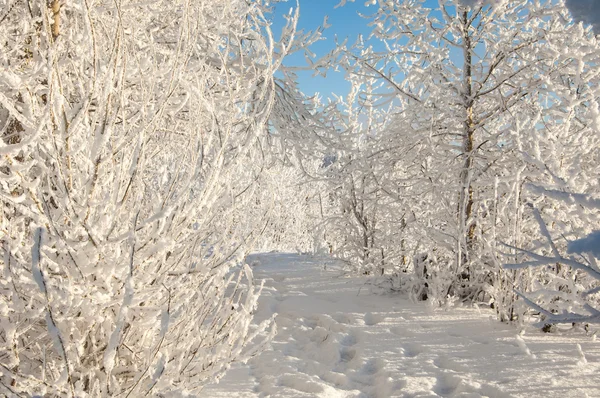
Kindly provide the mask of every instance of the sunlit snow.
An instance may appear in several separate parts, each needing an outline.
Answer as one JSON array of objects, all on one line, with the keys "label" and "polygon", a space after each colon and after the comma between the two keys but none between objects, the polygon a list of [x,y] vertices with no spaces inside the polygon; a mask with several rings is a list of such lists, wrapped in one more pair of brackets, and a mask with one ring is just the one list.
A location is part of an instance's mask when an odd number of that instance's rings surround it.
[{"label": "sunlit snow", "polygon": [[244,365],[235,366],[219,383],[208,386],[204,391],[206,397],[216,398],[289,397],[355,398],[428,397],[468,397],[523,398],[540,397],[575,398],[600,396],[597,374],[600,369],[600,348],[593,337],[577,332],[548,335],[535,328],[518,329],[495,321],[492,310],[483,306],[463,307],[446,310],[387,294],[371,294],[363,279],[345,276],[340,266],[329,258],[292,254],[269,253],[253,255],[247,259],[253,263],[255,276],[267,282],[256,316],[262,320],[275,313],[279,331],[270,349]]}]

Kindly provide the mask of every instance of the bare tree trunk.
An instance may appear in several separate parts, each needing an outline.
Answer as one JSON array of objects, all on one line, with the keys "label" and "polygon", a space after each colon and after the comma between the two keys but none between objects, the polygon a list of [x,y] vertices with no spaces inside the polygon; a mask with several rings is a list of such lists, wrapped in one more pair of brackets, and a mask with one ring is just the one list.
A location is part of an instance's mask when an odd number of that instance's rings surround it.
[{"label": "bare tree trunk", "polygon": [[473,164],[474,135],[475,127],[473,112],[474,102],[472,84],[472,44],[468,29],[470,24],[467,11],[463,11],[462,17],[463,29],[463,44],[464,60],[463,83],[463,101],[465,113],[465,119],[463,125],[463,151],[464,161],[460,177],[460,191],[458,207],[459,235],[457,243],[458,245],[458,271],[463,273],[462,267],[467,266],[466,272],[468,278],[469,276],[469,270],[468,265],[474,244],[476,224],[471,220],[472,216],[474,199],[473,198],[473,189],[471,183]]}]

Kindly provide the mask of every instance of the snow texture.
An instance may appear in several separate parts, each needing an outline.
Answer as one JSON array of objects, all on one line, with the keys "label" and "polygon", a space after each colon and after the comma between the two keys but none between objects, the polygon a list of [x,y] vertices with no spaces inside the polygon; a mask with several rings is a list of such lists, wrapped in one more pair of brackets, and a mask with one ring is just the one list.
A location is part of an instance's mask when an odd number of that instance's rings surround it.
[{"label": "snow texture", "polygon": [[573,333],[544,334],[536,329],[521,331],[492,319],[492,311],[487,309],[457,308],[447,311],[389,295],[382,296],[370,294],[364,285],[364,279],[343,277],[340,273],[340,265],[327,258],[290,254],[270,253],[248,256],[247,261],[254,264],[255,277],[266,282],[257,313],[258,320],[277,314],[278,334],[272,344],[272,350],[264,352],[246,364],[236,366],[217,384],[210,385],[203,390],[204,396],[216,398],[297,397],[381,398],[402,397],[583,397],[600,396],[596,375],[599,369],[600,349],[592,337]]},{"label": "snow texture", "polygon": [[596,258],[600,258],[600,230],[598,230],[593,232],[587,236],[583,238],[570,242],[568,246],[568,253],[589,253],[593,254]]}]

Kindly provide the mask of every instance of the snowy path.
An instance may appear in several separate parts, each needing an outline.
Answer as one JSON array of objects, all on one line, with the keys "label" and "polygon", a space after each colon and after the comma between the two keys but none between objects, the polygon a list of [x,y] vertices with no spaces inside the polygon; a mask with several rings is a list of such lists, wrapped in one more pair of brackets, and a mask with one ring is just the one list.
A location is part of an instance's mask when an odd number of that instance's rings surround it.
[{"label": "snowy path", "polygon": [[[257,315],[259,321],[277,312],[278,333],[272,345],[273,349],[265,352],[246,365],[235,367],[218,384],[207,387],[203,396],[212,397],[377,397],[600,397],[600,343],[585,335],[548,335],[532,330],[520,337],[514,328],[489,319],[492,314],[474,309],[454,308],[448,311],[433,309],[422,303],[413,303],[398,297],[369,295],[357,279],[339,277],[340,273],[331,262],[324,268],[325,261],[309,256],[273,253],[252,256],[256,278],[267,280]],[[576,345],[582,345],[583,358]]]}]

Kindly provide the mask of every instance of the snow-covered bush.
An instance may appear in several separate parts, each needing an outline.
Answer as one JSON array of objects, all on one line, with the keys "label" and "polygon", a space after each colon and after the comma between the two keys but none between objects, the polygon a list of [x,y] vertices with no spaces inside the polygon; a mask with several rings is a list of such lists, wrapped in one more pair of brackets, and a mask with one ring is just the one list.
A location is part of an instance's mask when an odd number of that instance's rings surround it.
[{"label": "snow-covered bush", "polygon": [[[518,292],[519,296],[540,316],[540,325],[546,326],[559,323],[600,323],[600,296],[600,269],[597,261],[600,257],[600,246],[599,231],[594,231],[583,237],[571,241],[566,244],[558,241],[574,235],[574,231],[564,224],[560,227],[549,228],[540,211],[532,206],[533,211],[539,223],[540,231],[546,244],[537,244],[533,250],[519,249],[528,260],[504,266],[510,269],[529,268],[540,268],[545,271],[534,283],[530,293]],[[593,215],[600,220],[600,200],[586,195],[560,192],[534,187],[534,189],[548,197],[556,199],[556,208],[564,207],[572,214],[584,212]]]},{"label": "snow-covered bush", "polygon": [[535,228],[521,244],[509,243],[514,255],[505,260],[512,269],[529,268],[528,272],[535,275],[528,284],[515,287],[537,311],[543,314],[544,324],[582,321],[593,317],[593,307],[599,304],[594,290],[598,285],[598,269],[596,265],[594,230],[598,230],[600,218],[598,199],[600,195],[600,116],[598,99],[600,94],[600,47],[593,32],[579,24],[571,24],[562,31],[549,32],[544,43],[551,63],[545,74],[545,81],[539,92],[539,100],[534,134],[537,139],[522,147],[521,154],[530,171],[523,195],[530,209],[526,211],[535,222]]},{"label": "snow-covered bush", "polygon": [[250,325],[260,288],[255,286],[248,266],[238,267],[248,245],[257,235],[261,220],[238,219],[239,210],[253,205],[254,182],[261,171],[268,122],[276,100],[274,74],[291,45],[296,15],[291,16],[281,45],[273,40],[262,1],[157,1],[142,3],[125,0],[55,1],[1,2],[0,27],[0,198],[0,240],[2,255],[0,274],[0,395],[95,396],[183,395],[200,391],[207,382],[217,379],[234,360],[242,360],[261,347],[259,341],[251,350],[244,348],[254,334],[272,326],[267,321],[254,331]]}]

